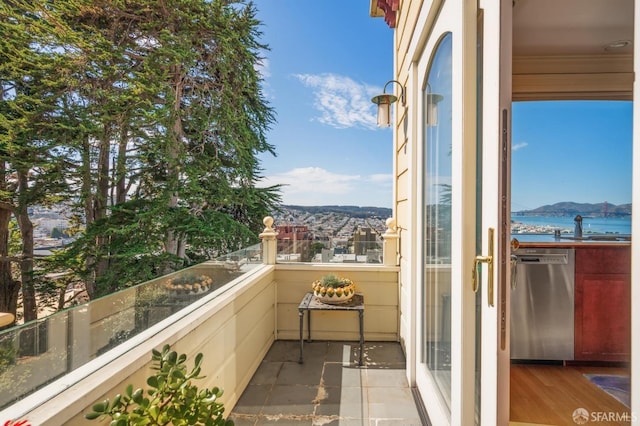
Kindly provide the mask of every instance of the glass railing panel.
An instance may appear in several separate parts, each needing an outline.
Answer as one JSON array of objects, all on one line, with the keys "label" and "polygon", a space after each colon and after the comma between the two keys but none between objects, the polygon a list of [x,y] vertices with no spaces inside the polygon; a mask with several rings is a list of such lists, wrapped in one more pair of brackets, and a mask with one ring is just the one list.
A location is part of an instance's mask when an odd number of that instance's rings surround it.
[{"label": "glass railing panel", "polygon": [[58,378],[72,371],[182,309],[217,290],[261,264],[261,245],[256,245],[182,270],[56,313],[47,317],[8,329],[0,331],[0,410]]},{"label": "glass railing panel", "polygon": [[354,242],[350,240],[336,240],[330,241],[302,240],[278,239],[277,244],[277,263],[301,262],[322,263],[382,263],[383,252],[381,239],[366,241]]}]

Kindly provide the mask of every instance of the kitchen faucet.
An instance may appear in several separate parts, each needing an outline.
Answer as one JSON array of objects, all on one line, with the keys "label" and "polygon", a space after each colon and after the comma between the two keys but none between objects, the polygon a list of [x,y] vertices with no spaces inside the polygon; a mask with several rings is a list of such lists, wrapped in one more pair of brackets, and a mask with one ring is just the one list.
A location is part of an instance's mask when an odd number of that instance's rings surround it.
[{"label": "kitchen faucet", "polygon": [[582,226],[582,217],[581,215],[577,215],[574,219],[575,226],[574,233],[574,237],[577,238],[581,238],[583,229]]}]

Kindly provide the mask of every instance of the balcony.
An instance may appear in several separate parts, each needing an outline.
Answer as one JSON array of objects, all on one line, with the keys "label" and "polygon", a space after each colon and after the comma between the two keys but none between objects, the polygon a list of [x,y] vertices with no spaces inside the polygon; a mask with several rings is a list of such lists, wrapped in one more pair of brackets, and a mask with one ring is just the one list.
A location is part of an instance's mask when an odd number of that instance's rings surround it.
[{"label": "balcony", "polygon": [[[119,393],[130,383],[137,387],[145,387],[145,380],[150,374],[151,350],[168,344],[191,359],[200,351],[204,354],[202,386],[223,388],[225,409],[239,425],[282,418],[294,419],[304,424],[328,424],[333,421],[347,420],[359,424],[385,418],[406,424],[419,423],[410,390],[407,386],[399,334],[399,269],[395,264],[395,238],[389,231],[385,242],[386,264],[346,264],[275,263],[275,238],[266,227],[261,250],[257,247],[234,256],[207,262],[56,314],[36,324],[28,324],[5,331],[0,337],[0,343],[20,351],[21,355],[0,370],[1,420],[25,420],[32,424],[90,424],[83,416],[95,402]],[[314,280],[327,273],[349,276],[365,296],[364,328],[365,332],[364,367],[357,366],[354,361],[360,346],[353,344],[359,337],[358,319],[350,312],[315,312],[312,327],[313,343],[305,343],[305,364],[298,364],[299,326],[298,304]],[[192,287],[189,293],[179,284],[186,275],[213,277],[206,289]],[[311,412],[300,412],[299,401],[287,400],[286,395],[298,395],[302,389],[314,395]],[[259,406],[253,402],[256,386],[266,385],[263,380],[273,385]],[[393,407],[411,407],[394,414]],[[299,379],[308,383],[295,383]]]},{"label": "balcony", "polygon": [[230,416],[237,426],[263,424],[284,424],[329,425],[346,424],[361,425],[397,423],[406,426],[418,426],[422,424],[412,396],[412,391],[407,385],[404,354],[398,342],[370,342],[365,344],[365,367],[357,367],[359,344],[350,342],[326,341],[315,341],[304,346],[305,363],[298,364],[298,341],[277,340],[272,346],[235,407]]}]

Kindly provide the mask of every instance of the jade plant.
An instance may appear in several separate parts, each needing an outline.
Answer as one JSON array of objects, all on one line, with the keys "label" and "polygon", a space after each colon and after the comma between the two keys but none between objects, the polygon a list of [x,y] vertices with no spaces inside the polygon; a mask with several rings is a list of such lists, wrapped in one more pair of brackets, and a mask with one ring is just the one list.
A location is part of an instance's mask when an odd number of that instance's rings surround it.
[{"label": "jade plant", "polygon": [[333,274],[329,274],[324,276],[320,279],[313,282],[312,287],[314,294],[321,302],[328,303],[341,303],[346,302],[352,298],[355,293],[355,285],[351,279],[343,277],[339,277]]},{"label": "jade plant", "polygon": [[178,354],[166,344],[161,351],[153,349],[152,356],[154,374],[147,379],[148,390],[139,389],[134,390],[130,383],[126,388],[124,394],[117,394],[111,400],[107,399],[94,405],[91,412],[85,415],[88,420],[111,418],[111,426],[146,425],[166,425],[171,424],[175,426],[188,425],[223,426],[233,426],[233,421],[223,419],[224,406],[222,402],[217,401],[224,392],[216,387],[209,389],[205,388],[201,390],[191,382],[202,378],[201,374],[202,352],[196,355],[193,368],[188,372],[186,363],[187,355]]},{"label": "jade plant", "polygon": [[339,277],[333,274],[329,274],[322,277],[321,279],[314,282],[316,285],[319,284],[324,287],[330,288],[334,288],[346,287],[352,285],[353,281],[349,278]]}]

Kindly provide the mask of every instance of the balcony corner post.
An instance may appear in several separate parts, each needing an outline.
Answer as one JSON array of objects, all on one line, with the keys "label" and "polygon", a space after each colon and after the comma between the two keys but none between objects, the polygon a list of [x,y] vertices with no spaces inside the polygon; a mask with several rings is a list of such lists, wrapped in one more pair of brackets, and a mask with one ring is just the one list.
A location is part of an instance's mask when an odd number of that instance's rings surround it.
[{"label": "balcony corner post", "polygon": [[386,266],[398,266],[398,252],[399,236],[395,218],[387,218],[386,223],[387,229],[382,236],[383,240],[383,264]]},{"label": "balcony corner post", "polygon": [[263,223],[265,226],[264,231],[258,235],[262,240],[262,254],[263,264],[270,265],[275,265],[276,263],[277,241],[276,237],[277,233],[272,227],[274,220],[272,216],[267,216],[263,219]]}]

